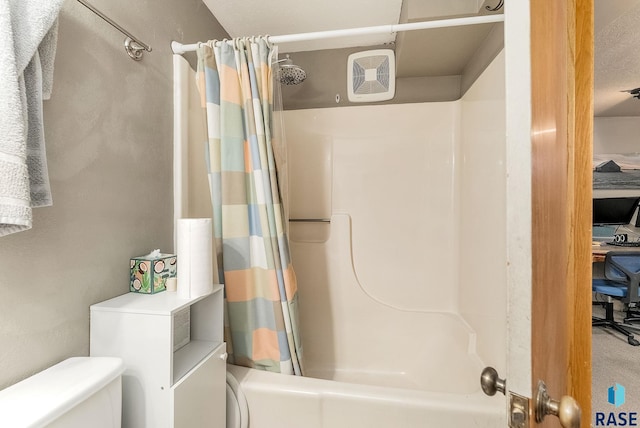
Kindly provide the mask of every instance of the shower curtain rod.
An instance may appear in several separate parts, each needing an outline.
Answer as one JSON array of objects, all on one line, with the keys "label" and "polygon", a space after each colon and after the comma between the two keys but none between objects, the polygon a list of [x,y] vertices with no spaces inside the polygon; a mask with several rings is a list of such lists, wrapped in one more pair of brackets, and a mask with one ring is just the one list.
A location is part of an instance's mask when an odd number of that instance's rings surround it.
[{"label": "shower curtain rod", "polygon": [[[269,41],[275,44],[343,37],[363,35],[390,33],[426,29],[430,29],[500,22],[504,21],[504,14],[494,14],[490,15],[468,17],[416,22],[410,23],[386,25],[375,26],[347,29],[323,31],[275,36],[267,36]],[[172,40],[171,47],[174,54],[180,54],[197,50],[200,43],[188,44],[182,44]]]}]

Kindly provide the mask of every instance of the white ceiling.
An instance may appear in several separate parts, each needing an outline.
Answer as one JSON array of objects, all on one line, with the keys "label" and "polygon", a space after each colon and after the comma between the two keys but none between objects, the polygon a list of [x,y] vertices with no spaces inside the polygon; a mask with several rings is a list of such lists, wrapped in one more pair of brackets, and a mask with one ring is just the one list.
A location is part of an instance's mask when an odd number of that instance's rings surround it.
[{"label": "white ceiling", "polygon": [[[392,24],[445,17],[472,15],[485,12],[483,6],[497,4],[499,0],[403,0],[386,0],[324,0],[320,1],[298,0],[203,0],[231,37],[265,34],[278,35]],[[640,87],[640,32],[638,28],[640,21],[640,0],[595,0],[595,69],[594,112],[596,116],[640,116],[640,100],[620,91]],[[377,35],[330,39],[293,43],[281,46],[281,50],[290,52],[385,44],[396,42],[396,34]],[[412,69],[412,76],[420,73],[420,64],[406,63],[416,56],[412,55],[399,58],[398,68]],[[426,33],[422,39],[417,32],[412,32],[411,38],[407,37],[401,42],[411,43],[418,48],[427,42]],[[456,74],[459,70],[440,67],[438,72],[446,74]],[[468,39],[477,43],[478,34],[471,34]],[[432,67],[424,70],[425,76],[434,71]],[[461,52],[457,46],[450,51]]]},{"label": "white ceiling", "polygon": [[[500,0],[403,0],[336,0],[324,0],[320,1],[300,0],[202,0],[231,37],[237,37],[255,35],[284,35],[311,32],[396,24],[400,23],[449,17],[477,15],[479,10],[484,11],[483,4],[497,4]],[[371,46],[396,42],[396,33],[362,36],[354,36],[284,44],[280,45],[280,52],[294,52],[362,46]]]},{"label": "white ceiling", "polygon": [[[370,26],[398,24],[401,12],[402,0],[379,0],[375,1],[369,0],[323,0],[319,1],[301,0],[203,0],[231,37],[237,37],[255,35],[282,35]],[[358,38],[339,38],[306,42],[295,42],[281,47],[290,52],[338,48],[352,46],[368,46],[393,42],[396,34],[381,34],[370,36],[358,36]]]},{"label": "white ceiling", "polygon": [[621,91],[640,87],[640,32],[638,26],[640,22],[640,0],[595,0],[595,31],[594,36],[595,42],[594,87],[594,111],[596,116],[640,116],[640,100],[633,97],[627,93]]}]

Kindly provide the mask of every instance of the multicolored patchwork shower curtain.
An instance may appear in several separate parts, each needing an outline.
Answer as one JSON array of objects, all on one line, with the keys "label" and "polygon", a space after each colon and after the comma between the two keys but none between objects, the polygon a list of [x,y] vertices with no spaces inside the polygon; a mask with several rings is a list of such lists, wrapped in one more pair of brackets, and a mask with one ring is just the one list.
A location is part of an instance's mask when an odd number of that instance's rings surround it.
[{"label": "multicolored patchwork shower curtain", "polygon": [[231,363],[282,373],[302,375],[301,361],[302,349],[298,332],[297,295],[296,279],[291,263],[274,156],[272,131],[274,82],[271,63],[278,53],[264,38],[248,38],[202,44],[198,50],[198,85],[207,117],[208,133],[207,160],[213,210],[214,231],[220,281],[225,284],[225,334]]}]

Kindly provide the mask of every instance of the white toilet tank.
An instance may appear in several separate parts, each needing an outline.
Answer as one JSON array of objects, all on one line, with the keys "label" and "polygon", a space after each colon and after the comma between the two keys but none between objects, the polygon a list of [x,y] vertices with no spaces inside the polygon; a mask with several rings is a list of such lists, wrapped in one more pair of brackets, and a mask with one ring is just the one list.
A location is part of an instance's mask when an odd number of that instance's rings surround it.
[{"label": "white toilet tank", "polygon": [[68,359],[5,389],[0,392],[0,427],[20,428],[26,427],[71,428],[117,428],[121,426],[122,392],[121,376],[125,368],[122,359],[107,357],[76,357]]}]

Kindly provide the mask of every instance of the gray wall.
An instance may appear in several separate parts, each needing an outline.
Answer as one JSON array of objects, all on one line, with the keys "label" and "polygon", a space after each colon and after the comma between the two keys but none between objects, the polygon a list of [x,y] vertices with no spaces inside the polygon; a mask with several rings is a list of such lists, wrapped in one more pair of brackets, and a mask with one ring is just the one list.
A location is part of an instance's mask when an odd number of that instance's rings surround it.
[{"label": "gray wall", "polygon": [[122,49],[123,36],[75,0],[67,0],[61,13],[52,100],[45,101],[45,131],[54,206],[34,210],[33,230],[0,238],[0,389],[71,356],[89,355],[89,305],[128,292],[128,258],[159,248],[167,253],[173,251],[172,198],[172,61],[170,40],[188,42],[228,36],[200,0],[90,0],[95,6],[153,48],[140,62],[132,61]]},{"label": "gray wall", "polygon": [[[375,49],[395,49],[395,44],[386,45],[289,53],[291,60],[306,71],[307,77],[303,83],[290,86],[282,85],[283,109],[288,110],[315,108],[327,108],[345,106],[412,103],[423,102],[438,102],[459,100],[475,81],[504,48],[504,27],[501,23],[495,25],[478,49],[468,61],[461,75],[402,77],[396,77],[396,90],[394,98],[388,101],[369,103],[353,103],[348,100],[347,85],[347,72],[348,56],[352,53]],[[283,59],[287,53],[281,53],[278,58]],[[338,95],[340,102],[335,102]]]},{"label": "gray wall", "polygon": [[[301,84],[288,86],[282,85],[283,108],[289,110],[313,108],[327,108],[345,106],[354,106],[435,101],[451,101],[459,99],[461,95],[460,76],[417,77],[396,79],[396,92],[394,98],[388,101],[369,103],[353,103],[348,100],[347,83],[347,71],[348,57],[352,53],[375,49],[393,49],[393,45],[387,46],[382,46],[336,49],[289,53],[290,57],[293,63],[303,68],[308,76]],[[280,54],[279,58],[284,58],[286,54]],[[336,96],[339,96],[339,102],[336,102]]]},{"label": "gray wall", "polygon": [[638,136],[640,133],[640,117],[634,116],[626,117],[594,117],[593,144],[593,150],[594,154],[621,154],[638,153]]}]

